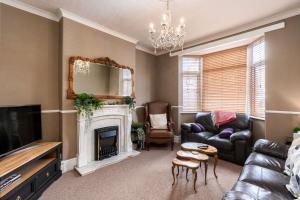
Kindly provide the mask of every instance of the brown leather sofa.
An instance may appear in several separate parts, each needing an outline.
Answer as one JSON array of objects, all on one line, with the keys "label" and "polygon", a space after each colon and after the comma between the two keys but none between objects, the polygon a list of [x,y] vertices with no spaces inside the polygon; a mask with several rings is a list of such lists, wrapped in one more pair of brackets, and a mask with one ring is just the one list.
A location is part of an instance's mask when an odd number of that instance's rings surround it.
[{"label": "brown leather sofa", "polygon": [[[150,143],[155,143],[162,144],[167,143],[171,144],[171,150],[173,150],[174,142],[174,124],[172,120],[171,113],[171,106],[168,102],[158,101],[153,101],[155,102],[150,102],[145,104],[145,118],[146,138],[146,147],[148,151],[150,147]],[[150,118],[149,114],[164,114],[166,113],[167,115],[167,129],[153,129],[151,125]]]},{"label": "brown leather sofa", "polygon": [[[196,142],[205,143],[213,146],[218,149],[218,156],[222,159],[230,161],[238,164],[243,165],[246,159],[251,152],[252,126],[251,120],[247,114],[238,113],[237,117],[234,121],[221,126],[219,128],[215,127],[212,120],[212,116],[210,112],[198,112],[196,115],[195,122],[204,125],[205,131],[197,133],[192,132],[191,127],[191,123],[183,123],[181,126],[181,142]],[[234,128],[234,133],[228,138],[220,138],[218,135],[219,132],[226,128]]]},{"label": "brown leather sofa", "polygon": [[285,186],[289,181],[289,177],[284,174],[283,173],[286,157],[287,159],[288,146],[286,145],[275,143],[271,141],[263,139],[260,139],[255,143],[253,151],[250,155],[246,161],[238,180],[230,191],[225,194],[222,200],[254,200],[258,199],[273,200],[285,200],[294,199]]}]

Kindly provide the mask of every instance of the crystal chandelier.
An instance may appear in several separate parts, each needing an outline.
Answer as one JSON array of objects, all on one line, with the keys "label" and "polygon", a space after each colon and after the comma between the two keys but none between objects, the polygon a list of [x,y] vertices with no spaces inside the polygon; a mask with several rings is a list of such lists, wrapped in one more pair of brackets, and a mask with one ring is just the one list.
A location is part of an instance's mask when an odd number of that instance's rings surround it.
[{"label": "crystal chandelier", "polygon": [[165,2],[166,4],[166,8],[165,12],[162,16],[162,20],[160,24],[160,30],[156,30],[153,23],[150,23],[149,27],[150,39],[151,42],[154,48],[155,54],[157,49],[166,50],[170,52],[178,47],[183,48],[185,32],[185,27],[184,18],[180,18],[180,23],[175,28],[172,24],[172,18],[171,11],[169,6],[170,0],[160,0]]},{"label": "crystal chandelier", "polygon": [[76,60],[74,64],[74,69],[75,73],[79,73],[88,74],[90,69],[89,62],[80,60]]}]

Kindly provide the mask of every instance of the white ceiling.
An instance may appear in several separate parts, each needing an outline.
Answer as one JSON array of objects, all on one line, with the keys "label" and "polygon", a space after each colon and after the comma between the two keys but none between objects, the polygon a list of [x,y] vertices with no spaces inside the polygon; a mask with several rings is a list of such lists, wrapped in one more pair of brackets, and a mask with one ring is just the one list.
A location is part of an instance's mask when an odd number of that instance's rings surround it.
[{"label": "white ceiling", "polygon": [[[208,36],[234,29],[243,25],[253,23],[265,18],[271,16],[293,9],[300,7],[300,0],[173,0],[171,3],[171,9],[173,13],[173,18],[174,22],[178,21],[180,17],[184,17],[186,21],[186,42],[190,42],[198,39],[207,38]],[[147,48],[151,48],[148,38],[148,26],[150,22],[159,24],[164,5],[161,0],[19,0],[44,10],[56,13],[59,8],[69,11],[80,16],[96,22],[113,30],[121,33],[138,40],[139,45]]]}]

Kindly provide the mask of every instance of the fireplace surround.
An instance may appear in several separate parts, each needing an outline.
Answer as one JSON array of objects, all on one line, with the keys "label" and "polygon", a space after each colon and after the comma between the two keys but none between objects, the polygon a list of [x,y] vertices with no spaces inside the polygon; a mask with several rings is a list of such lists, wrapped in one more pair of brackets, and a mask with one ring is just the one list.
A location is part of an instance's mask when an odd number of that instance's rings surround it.
[{"label": "fireplace surround", "polygon": [[[132,146],[131,135],[131,130],[132,116],[130,111],[128,105],[106,105],[101,109],[94,111],[90,124],[88,121],[83,115],[78,115],[77,120],[77,164],[75,168],[82,176],[93,172],[98,169],[121,161],[129,157],[135,156],[140,153],[137,151],[133,150]],[[117,155],[106,158],[107,159],[97,160],[95,158],[95,130],[100,129],[106,127],[113,127],[111,126],[118,127],[118,130],[116,144],[118,152]]]}]

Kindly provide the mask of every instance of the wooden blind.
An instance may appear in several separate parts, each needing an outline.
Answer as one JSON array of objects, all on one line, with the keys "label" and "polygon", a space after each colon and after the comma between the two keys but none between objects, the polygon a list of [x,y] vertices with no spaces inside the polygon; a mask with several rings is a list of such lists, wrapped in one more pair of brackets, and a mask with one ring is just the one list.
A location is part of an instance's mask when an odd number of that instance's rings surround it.
[{"label": "wooden blind", "polygon": [[183,111],[186,112],[199,111],[200,109],[200,79],[201,65],[201,61],[200,57],[183,57],[182,60],[182,89]]},{"label": "wooden blind", "polygon": [[203,81],[202,100],[201,107],[203,111],[210,111],[219,110],[226,111],[245,112],[246,108],[246,79],[247,47],[246,46],[242,47],[236,48],[223,51],[205,55],[203,57]]},{"label": "wooden blind", "polygon": [[253,116],[263,118],[265,117],[265,44],[264,39],[260,39],[249,46],[249,65],[250,71],[249,69],[250,90],[249,98],[250,102],[249,101],[250,108],[250,114]]}]

